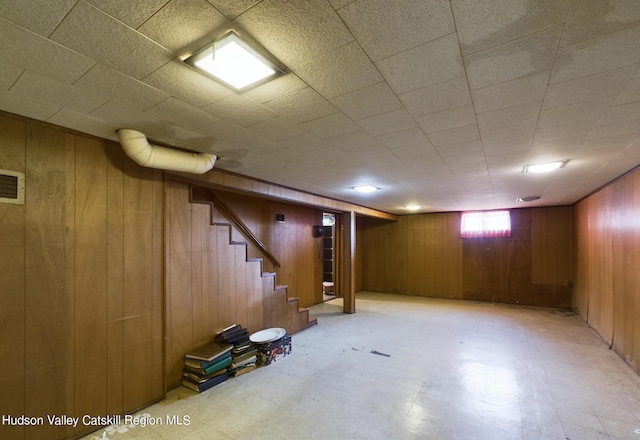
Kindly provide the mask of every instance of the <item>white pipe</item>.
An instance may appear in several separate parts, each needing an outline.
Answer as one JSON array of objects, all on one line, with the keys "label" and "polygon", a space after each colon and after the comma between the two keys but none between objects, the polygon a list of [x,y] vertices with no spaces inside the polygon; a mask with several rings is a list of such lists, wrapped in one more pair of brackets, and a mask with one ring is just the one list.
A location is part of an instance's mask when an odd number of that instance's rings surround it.
[{"label": "white pipe", "polygon": [[172,171],[185,172],[196,174],[203,174],[212,169],[217,159],[216,155],[204,153],[195,153],[149,144],[145,135],[140,132],[130,129],[118,129],[117,131],[119,140],[125,153],[133,160],[141,166]]}]

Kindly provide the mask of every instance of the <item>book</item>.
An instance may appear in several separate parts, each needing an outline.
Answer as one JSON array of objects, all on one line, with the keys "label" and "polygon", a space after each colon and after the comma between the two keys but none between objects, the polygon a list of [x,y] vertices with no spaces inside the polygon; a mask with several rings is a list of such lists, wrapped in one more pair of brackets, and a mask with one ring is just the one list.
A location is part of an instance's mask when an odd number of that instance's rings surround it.
[{"label": "book", "polygon": [[185,358],[198,360],[205,361],[211,361],[232,350],[234,345],[230,344],[222,343],[216,341],[212,341],[208,343],[200,346],[190,351],[185,354]]},{"label": "book", "polygon": [[220,369],[209,374],[202,375],[189,370],[185,368],[183,371],[183,376],[189,379],[194,382],[198,383],[202,383],[217,376],[224,374],[228,372],[227,368]]},{"label": "book", "polygon": [[235,327],[229,330],[224,330],[215,336],[214,340],[221,343],[225,343],[235,345],[249,341],[249,334],[248,330],[238,326],[237,328]]},{"label": "book", "polygon": [[232,363],[236,363],[240,362],[257,355],[257,349],[253,349],[245,352],[241,354],[235,355],[232,354]]},{"label": "book", "polygon": [[232,362],[232,363],[230,367],[231,369],[235,369],[245,365],[253,363],[255,364],[257,361],[257,355],[254,355],[250,357],[242,360]]},{"label": "book", "polygon": [[207,375],[221,369],[226,368],[231,365],[232,361],[232,357],[229,355],[223,359],[210,365],[203,367],[200,365],[195,365],[188,363],[185,359],[185,368],[192,372],[202,375]]},{"label": "book", "polygon": [[225,381],[230,377],[227,373],[217,376],[202,383],[197,383],[183,376],[182,382],[183,386],[191,389],[199,393],[207,390]]},{"label": "book", "polygon": [[226,352],[210,361],[204,361],[193,359],[185,358],[184,361],[185,365],[189,366],[193,368],[198,368],[207,369],[212,366],[232,356],[230,352]]},{"label": "book", "polygon": [[230,370],[229,375],[232,377],[236,377],[243,374],[256,369],[257,367],[257,363],[253,362],[255,363],[249,363],[238,367],[234,369]]}]

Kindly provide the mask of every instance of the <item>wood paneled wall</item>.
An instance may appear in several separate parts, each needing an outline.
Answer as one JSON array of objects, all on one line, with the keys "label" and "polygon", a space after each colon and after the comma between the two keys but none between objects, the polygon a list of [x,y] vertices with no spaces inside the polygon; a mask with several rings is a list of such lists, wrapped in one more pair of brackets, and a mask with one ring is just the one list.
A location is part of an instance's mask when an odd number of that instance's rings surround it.
[{"label": "wood paneled wall", "polygon": [[[252,331],[262,330],[264,316],[270,316],[271,308],[285,308],[284,295],[278,304],[272,306],[269,298],[263,298],[262,265],[258,262],[246,262],[247,258],[262,258],[258,250],[242,245],[230,245],[230,239],[240,242],[248,241],[236,229],[211,223],[230,223],[216,209],[207,204],[190,203],[188,184],[167,180],[167,244],[167,353],[166,364],[169,389],[180,384],[184,352],[210,340],[217,332],[230,325],[237,323]],[[288,285],[287,296],[300,298],[299,306],[305,307],[322,301],[321,239],[312,237],[312,224],[321,224],[322,211],[314,208],[301,207],[220,191],[216,192],[279,260],[282,266],[275,269],[277,285]],[[275,223],[275,212],[285,213],[286,223]],[[264,271],[274,271],[265,258]]]},{"label": "wood paneled wall", "polygon": [[[71,416],[116,414],[134,410],[162,397],[164,393],[163,361],[162,238],[163,186],[162,175],[139,167],[125,157],[117,144],[80,135],[22,119],[0,116],[0,168],[23,172],[26,176],[25,205],[0,204],[0,219],[3,229],[0,239],[0,332],[2,339],[0,346],[0,413],[16,416],[44,417],[48,414],[63,414]],[[22,427],[0,426],[0,438],[67,438],[95,428],[80,426],[76,428],[50,426]]]},{"label": "wood paneled wall", "polygon": [[573,304],[582,318],[622,357],[637,371],[640,371],[640,270],[640,196],[640,172],[636,171],[616,181],[577,204],[575,210],[576,238],[576,282]]},{"label": "wood paneled wall", "polygon": [[403,216],[393,223],[367,218],[361,219],[359,268],[362,272],[360,279],[362,289],[434,297],[464,299],[567,308],[571,307],[571,288],[565,284],[573,281],[573,220],[571,207],[512,209],[512,238],[460,239],[459,234],[460,213],[441,213]]}]

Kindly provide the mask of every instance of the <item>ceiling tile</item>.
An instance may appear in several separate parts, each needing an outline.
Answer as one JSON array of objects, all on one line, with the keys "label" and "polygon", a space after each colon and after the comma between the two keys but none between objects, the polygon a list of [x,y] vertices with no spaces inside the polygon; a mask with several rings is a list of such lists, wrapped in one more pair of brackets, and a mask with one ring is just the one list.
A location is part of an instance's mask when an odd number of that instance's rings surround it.
[{"label": "ceiling tile", "polygon": [[478,140],[471,141],[465,142],[438,147],[436,149],[441,157],[445,158],[449,156],[462,155],[473,153],[482,153],[483,149],[482,142]]},{"label": "ceiling tile", "polygon": [[416,127],[390,133],[377,136],[376,139],[384,145],[390,148],[392,148],[411,144],[424,143],[428,143],[428,140],[422,129],[416,126]]},{"label": "ceiling tile", "polygon": [[388,146],[389,150],[396,156],[401,159],[406,159],[414,157],[417,157],[429,154],[430,155],[437,153],[435,149],[428,140],[419,143],[406,145],[396,146]]},{"label": "ceiling tile", "polygon": [[14,84],[11,88],[11,91],[20,95],[48,103],[55,106],[64,107],[76,112],[85,114],[90,112],[108,101],[108,98],[96,95],[66,84],[29,71],[26,71]]},{"label": "ceiling tile", "polygon": [[150,85],[197,107],[202,107],[217,101],[233,94],[233,92],[216,81],[197,72],[178,59],[174,59],[149,75],[145,77],[142,81]]},{"label": "ceiling tile", "polygon": [[640,119],[640,102],[632,102],[632,103],[614,106],[609,108],[608,109],[602,118],[598,123],[599,125],[608,124],[632,120],[636,119]]},{"label": "ceiling tile", "polygon": [[472,104],[468,104],[463,106],[450,109],[435,113],[430,114],[417,118],[416,120],[418,124],[423,130],[427,134],[476,123],[476,116]]},{"label": "ceiling tile", "polygon": [[624,121],[607,124],[599,124],[592,129],[587,138],[588,141],[615,136],[640,133],[640,119],[635,120],[624,120]]},{"label": "ceiling tile", "polygon": [[320,137],[315,134],[309,133],[304,135],[282,141],[281,143],[285,146],[290,148],[294,148],[298,151],[309,151],[332,147],[329,141]]},{"label": "ceiling tile", "polygon": [[310,86],[326,98],[330,98],[347,93],[378,83],[383,80],[377,70],[357,43],[353,42],[332,51],[303,64],[297,66],[293,69],[296,74]]},{"label": "ceiling tile", "polygon": [[577,122],[584,122],[593,125],[597,124],[609,108],[613,98],[602,99],[578,103],[565,106],[552,108],[543,110],[540,114],[540,119],[538,123],[538,127],[543,128],[556,126],[561,124]]},{"label": "ceiling tile", "polygon": [[168,94],[101,64],[96,64],[93,68],[74,83],[74,86],[87,92],[91,92],[101,96],[113,99],[141,110],[148,108],[168,98]]},{"label": "ceiling tile", "polygon": [[374,137],[362,130],[326,139],[327,141],[340,148],[344,151],[379,144],[378,140]]},{"label": "ceiling tile", "polygon": [[248,139],[256,135],[247,129],[227,121],[219,120],[211,124],[199,128],[197,132],[209,135],[215,139],[218,140],[232,143]]},{"label": "ceiling tile", "polygon": [[274,117],[276,118],[269,119],[247,127],[247,129],[259,136],[262,136],[273,141],[279,141],[303,135],[307,132],[306,131],[293,123],[282,117]]},{"label": "ceiling tile", "polygon": [[552,84],[607,71],[640,62],[640,53],[637,49],[640,45],[640,25],[629,29],[560,48],[558,51],[551,78],[550,84]]},{"label": "ceiling tile", "polygon": [[4,0],[0,2],[0,17],[42,36],[47,37],[52,32],[73,6],[77,0],[63,0],[52,2],[49,0]]},{"label": "ceiling tile", "polygon": [[534,136],[535,127],[536,127],[534,120],[531,124],[505,127],[489,130],[485,130],[480,132],[485,151],[490,154],[493,146],[503,144],[513,144],[515,150],[515,145],[520,146],[517,148],[529,147]]},{"label": "ceiling tile", "polygon": [[217,117],[205,111],[184,102],[176,98],[171,97],[144,111],[144,113],[154,116],[159,119],[171,122],[188,130],[194,130],[203,127],[219,120]]},{"label": "ceiling tile", "polygon": [[60,126],[75,129],[78,125],[82,126],[86,133],[102,138],[114,140],[117,140],[116,130],[118,127],[113,124],[92,117],[85,114],[77,113],[65,108],[63,108],[47,119],[47,122]]},{"label": "ceiling tile", "polygon": [[206,0],[210,3],[218,10],[226,16],[227,18],[232,19],[242,14],[261,1],[262,0]]},{"label": "ceiling tile", "polygon": [[618,0],[614,2],[606,1],[580,0],[572,0],[560,46],[564,46],[626,29],[640,24],[640,3],[635,0]]},{"label": "ceiling tile", "polygon": [[27,30],[0,19],[0,31],[3,41],[10,41],[12,44],[0,44],[0,58],[20,67],[33,70],[56,80],[71,84],[91,68],[97,62]]},{"label": "ceiling tile", "polygon": [[614,104],[615,105],[625,104],[633,102],[640,101],[640,77],[636,77],[629,81],[622,92],[618,96]]},{"label": "ceiling tile", "polygon": [[307,87],[281,97],[267,102],[263,105],[276,113],[296,123],[301,123],[325,117],[337,113],[337,109],[328,101],[313,89]]},{"label": "ceiling tile", "polygon": [[375,63],[384,77],[395,92],[399,94],[425,87],[459,77],[465,74],[457,38],[453,33],[441,38],[381,60]]},{"label": "ceiling tile", "polygon": [[562,30],[561,25],[494,47],[463,57],[470,86],[472,90],[551,70],[555,59],[558,41]]},{"label": "ceiling tile", "polygon": [[155,14],[139,27],[138,31],[159,43],[176,54],[187,54],[187,49],[197,50],[201,47],[193,47],[194,42],[205,40],[212,42],[215,36],[213,32],[228,23],[227,18],[205,0],[171,0]]},{"label": "ceiling tile", "polygon": [[243,94],[260,103],[265,103],[282,97],[307,87],[307,84],[294,74],[290,72],[249,90],[248,90]]},{"label": "ceiling tile", "polygon": [[374,136],[395,132],[415,127],[418,125],[405,109],[398,110],[357,121],[358,124],[369,133]]},{"label": "ceiling tile", "polygon": [[471,91],[472,98],[475,110],[478,114],[531,102],[542,100],[545,96],[549,76],[549,72],[546,72],[538,74],[524,77],[483,88]]},{"label": "ceiling tile", "polygon": [[480,141],[480,136],[477,124],[472,124],[466,126],[442,131],[428,134],[428,137],[432,144],[437,148],[448,145],[474,141]]},{"label": "ceiling tile", "polygon": [[364,119],[373,116],[397,110],[402,108],[402,104],[386,82],[382,82],[342,95],[332,98],[331,102],[347,116],[354,120]]},{"label": "ceiling tile", "polygon": [[245,127],[276,117],[276,114],[260,104],[242,95],[233,94],[221,100],[202,108],[204,110],[219,117],[224,120],[232,122],[240,126]]},{"label": "ceiling tile", "polygon": [[51,35],[52,40],[124,73],[138,79],[142,78],[171,60],[172,56],[171,52],[110,16],[83,1],[77,3],[71,11]]},{"label": "ceiling tile", "polygon": [[42,121],[46,120],[60,110],[60,106],[54,105],[29,98],[20,95],[9,91],[0,91],[0,110],[24,116]]},{"label": "ceiling tile", "polygon": [[609,97],[614,97],[618,95],[628,83],[638,68],[638,64],[604,72],[550,85],[547,90],[543,106],[543,108],[550,108],[572,104]]},{"label": "ceiling tile", "polygon": [[452,80],[419,89],[399,95],[401,101],[412,116],[417,117],[469,104],[471,100],[466,78],[465,75]]},{"label": "ceiling tile", "polygon": [[535,133],[534,142],[546,142],[554,140],[577,136],[587,136],[594,127],[594,123],[581,121],[575,122],[571,122],[559,123],[538,128]]},{"label": "ceiling tile", "polygon": [[359,131],[360,127],[350,119],[341,113],[335,113],[330,115],[300,124],[304,128],[313,133],[323,138],[329,138],[353,132]]},{"label": "ceiling tile", "polygon": [[503,44],[563,23],[566,16],[569,0],[538,0],[534,1],[512,0],[496,0],[489,2],[475,2],[464,0],[452,0],[451,4],[456,21],[456,25],[463,54],[465,55]]},{"label": "ceiling tile", "polygon": [[[358,0],[339,10],[340,15],[349,29],[372,60],[376,61],[391,56],[454,32],[455,28],[449,4],[441,1],[431,2],[418,2],[414,0],[395,0],[392,7],[384,0]],[[384,10],[384,14],[379,13]]]},{"label": "ceiling tile", "polygon": [[542,101],[534,101],[534,102],[483,113],[477,115],[478,124],[481,131],[507,127],[517,125],[524,125],[529,126],[536,123],[540,114]]},{"label": "ceiling tile", "polygon": [[3,61],[0,65],[0,91],[7,91],[11,86],[19,77],[24,71],[23,68],[9,62]]},{"label": "ceiling tile", "polygon": [[353,37],[345,27],[337,14],[327,2],[320,2],[316,0],[301,0],[294,2],[286,0],[264,0],[235,19],[238,23],[272,54],[288,67],[292,68],[298,65],[353,41]]},{"label": "ceiling tile", "polygon": [[136,2],[117,0],[84,0],[129,26],[136,29],[153,15],[166,4],[170,0],[147,0],[140,2]]},{"label": "ceiling tile", "polygon": [[120,128],[131,128],[146,133],[157,133],[157,129],[168,125],[150,115],[145,114],[130,106],[114,101],[110,101],[90,113],[92,117],[103,120]]}]

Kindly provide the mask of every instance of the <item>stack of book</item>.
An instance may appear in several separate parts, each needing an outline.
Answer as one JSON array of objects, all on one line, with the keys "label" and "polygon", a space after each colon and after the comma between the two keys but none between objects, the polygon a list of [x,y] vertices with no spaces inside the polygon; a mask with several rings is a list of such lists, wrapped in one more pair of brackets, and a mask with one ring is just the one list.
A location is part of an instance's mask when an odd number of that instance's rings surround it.
[{"label": "stack of book", "polygon": [[243,344],[241,343],[249,342],[249,334],[248,330],[243,328],[240,324],[235,324],[226,328],[217,334],[214,339],[220,343],[234,345]]},{"label": "stack of book", "polygon": [[233,345],[231,352],[232,362],[229,369],[229,374],[234,377],[252,370],[257,367],[257,351],[249,339],[250,334],[247,329],[242,328],[242,326],[235,324],[225,329],[216,335],[215,340],[219,342]]},{"label": "stack of book", "polygon": [[258,353],[256,348],[249,340],[247,342],[235,345],[231,352],[232,362],[228,373],[233,377],[236,377],[247,372],[254,370],[257,366],[257,355]]},{"label": "stack of book", "polygon": [[233,345],[222,342],[212,341],[185,354],[182,384],[191,389],[198,392],[202,392],[214,386],[227,380],[229,377],[228,367],[232,364],[231,350],[233,349]]}]

